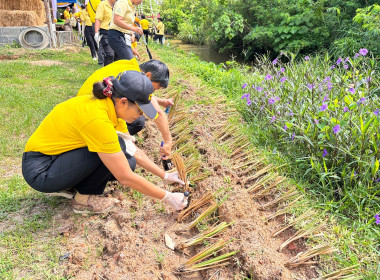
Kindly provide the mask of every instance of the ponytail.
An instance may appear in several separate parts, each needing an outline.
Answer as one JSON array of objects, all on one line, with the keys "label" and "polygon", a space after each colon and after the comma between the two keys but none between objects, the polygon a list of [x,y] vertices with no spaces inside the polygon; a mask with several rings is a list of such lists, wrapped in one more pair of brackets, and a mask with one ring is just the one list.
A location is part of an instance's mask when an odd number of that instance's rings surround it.
[{"label": "ponytail", "polygon": [[113,85],[111,79],[111,77],[106,77],[108,78],[104,78],[102,82],[98,82],[93,84],[93,95],[98,99],[104,99],[108,97],[111,97],[113,92]]}]

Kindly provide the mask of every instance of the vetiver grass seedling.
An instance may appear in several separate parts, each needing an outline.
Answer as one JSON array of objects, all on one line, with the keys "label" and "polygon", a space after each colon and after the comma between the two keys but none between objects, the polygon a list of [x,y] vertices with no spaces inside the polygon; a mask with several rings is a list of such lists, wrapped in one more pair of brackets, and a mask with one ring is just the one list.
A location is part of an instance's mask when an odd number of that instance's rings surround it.
[{"label": "vetiver grass seedling", "polygon": [[231,257],[232,256],[239,252],[237,251],[227,253],[217,257],[215,257],[206,261],[200,262],[206,259],[219,252],[229,243],[233,241],[233,239],[228,241],[220,240],[213,244],[207,247],[187,261],[186,263],[178,267],[177,270],[178,273],[191,272],[208,269],[216,267],[228,265]]},{"label": "vetiver grass seedling", "polygon": [[312,259],[320,255],[331,254],[334,250],[331,245],[326,244],[322,244],[314,247],[306,251],[307,252],[302,252],[298,254],[287,262],[286,261],[285,266],[292,267],[296,267],[302,265],[311,264],[315,264],[319,262],[317,261]]}]

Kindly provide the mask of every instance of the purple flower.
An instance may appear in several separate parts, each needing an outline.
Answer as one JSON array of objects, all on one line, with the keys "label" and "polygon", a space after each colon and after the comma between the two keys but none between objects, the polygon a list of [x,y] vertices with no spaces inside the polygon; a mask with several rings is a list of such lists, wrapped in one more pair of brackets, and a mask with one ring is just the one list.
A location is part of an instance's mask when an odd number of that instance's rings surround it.
[{"label": "purple flower", "polygon": [[282,73],[286,70],[283,68],[280,69],[281,73]]},{"label": "purple flower", "polygon": [[288,79],[286,77],[282,77],[280,80],[281,83],[283,83]]},{"label": "purple flower", "polygon": [[358,58],[360,56],[359,53],[356,53],[354,57],[354,58]]},{"label": "purple flower", "polygon": [[314,87],[314,85],[312,84],[308,84],[307,86],[311,91]]},{"label": "purple flower", "polygon": [[347,106],[346,108],[345,106],[343,109],[344,112],[347,112],[348,110]]},{"label": "purple flower", "polygon": [[377,214],[374,216],[376,220],[375,222],[378,226],[380,223],[380,215],[378,214]]},{"label": "purple flower", "polygon": [[354,173],[355,177],[357,174],[357,172],[355,170]]},{"label": "purple flower", "polygon": [[349,90],[348,91],[352,94],[356,93],[355,92],[355,88],[349,88]]},{"label": "purple flower", "polygon": [[288,114],[288,115],[293,116],[294,116],[294,114],[291,110]]},{"label": "purple flower", "polygon": [[346,63],[344,66],[345,69],[348,69],[349,67]]},{"label": "purple flower", "polygon": [[286,131],[288,128],[286,124],[285,124],[283,129]]},{"label": "purple flower", "polygon": [[261,110],[263,110],[265,106],[263,106],[265,105],[261,106]]},{"label": "purple flower", "polygon": [[275,99],[274,98],[270,98],[268,101],[269,104],[271,105],[275,103]]},{"label": "purple flower", "polygon": [[246,93],[247,94],[243,94],[241,97],[241,99],[245,99],[243,98],[248,99],[250,96],[250,94]]},{"label": "purple flower", "polygon": [[379,114],[379,109],[376,109],[374,112],[375,116],[378,116]]},{"label": "purple flower", "polygon": [[329,68],[332,69],[336,68],[335,67],[335,65],[333,65]]},{"label": "purple flower", "polygon": [[294,140],[295,136],[295,133],[293,133],[291,139],[292,140]]},{"label": "purple flower", "polygon": [[350,61],[348,60],[351,58],[347,57],[344,62]]},{"label": "purple flower", "polygon": [[278,58],[277,58],[273,60],[272,63],[274,65],[276,65],[278,61]]},{"label": "purple flower", "polygon": [[271,80],[272,78],[272,77],[269,73],[265,78],[265,80]]},{"label": "purple flower", "polygon": [[311,58],[308,56],[304,57],[305,60],[307,61]]},{"label": "purple flower", "polygon": [[247,87],[247,83],[245,83],[242,87],[242,89],[245,89]]},{"label": "purple flower", "polygon": [[280,54],[281,56],[285,54],[281,51]]},{"label": "purple flower", "polygon": [[250,99],[248,97],[247,99],[247,104],[249,107],[252,103]]},{"label": "purple flower", "polygon": [[327,86],[328,90],[331,90],[333,87],[330,81],[327,83]]},{"label": "purple flower", "polygon": [[342,62],[342,59],[340,57],[336,62],[337,66],[338,65]]},{"label": "purple flower", "polygon": [[363,102],[367,100],[365,99],[367,98],[364,97],[360,98],[360,102],[363,103]]},{"label": "purple flower", "polygon": [[324,82],[327,82],[331,80],[331,79],[328,75],[324,80]]},{"label": "purple flower", "polygon": [[275,115],[271,118],[271,123],[273,123],[274,122],[276,118]]},{"label": "purple flower", "polygon": [[322,156],[325,157],[329,154],[328,153],[326,149],[324,149],[323,152]]},{"label": "purple flower", "polygon": [[367,55],[368,51],[367,49],[360,49],[359,52],[359,54],[363,56]]},{"label": "purple flower", "polygon": [[328,107],[327,104],[323,103],[325,104],[322,104],[321,108],[320,106],[320,111],[325,111],[327,108]]},{"label": "purple flower", "polygon": [[368,77],[366,80],[369,84],[370,81],[371,83],[372,77]]},{"label": "purple flower", "polygon": [[328,95],[325,95],[323,99],[322,103],[324,103],[329,100]]},{"label": "purple flower", "polygon": [[314,119],[315,123],[318,124],[319,124],[319,123],[318,119]]},{"label": "purple flower", "polygon": [[340,125],[339,124],[333,127],[333,133],[336,134],[340,131]]},{"label": "purple flower", "polygon": [[260,92],[264,89],[261,87],[257,86],[256,89],[256,90]]}]

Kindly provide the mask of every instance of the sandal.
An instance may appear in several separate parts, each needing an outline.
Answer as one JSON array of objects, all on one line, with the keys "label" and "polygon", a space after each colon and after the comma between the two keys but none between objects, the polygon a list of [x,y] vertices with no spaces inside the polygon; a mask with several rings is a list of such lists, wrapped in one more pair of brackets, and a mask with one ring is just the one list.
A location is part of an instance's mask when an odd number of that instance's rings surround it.
[{"label": "sandal", "polygon": [[105,213],[112,209],[118,201],[117,199],[108,197],[102,197],[94,195],[90,195],[88,199],[87,204],[83,204],[79,203],[73,198],[71,200],[71,205],[73,209],[74,212],[80,214],[92,214]]}]

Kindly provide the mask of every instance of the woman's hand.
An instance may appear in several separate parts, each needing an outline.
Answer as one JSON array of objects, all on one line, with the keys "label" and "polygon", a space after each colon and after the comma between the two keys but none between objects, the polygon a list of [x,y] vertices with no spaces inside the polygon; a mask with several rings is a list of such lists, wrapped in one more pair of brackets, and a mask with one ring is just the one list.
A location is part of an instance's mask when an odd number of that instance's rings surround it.
[{"label": "woman's hand", "polygon": [[184,184],[185,186],[185,182],[182,181],[179,177],[179,176],[178,172],[174,172],[170,173],[166,172],[164,178],[164,180],[169,181],[167,182],[178,183],[183,186]]},{"label": "woman's hand", "polygon": [[166,194],[162,201],[170,205],[175,211],[181,210],[186,207],[188,202],[187,197],[185,197],[183,193],[173,193],[166,191]]},{"label": "woman's hand", "polygon": [[133,31],[138,34],[141,35],[143,34],[143,29],[140,27],[135,27]]}]

